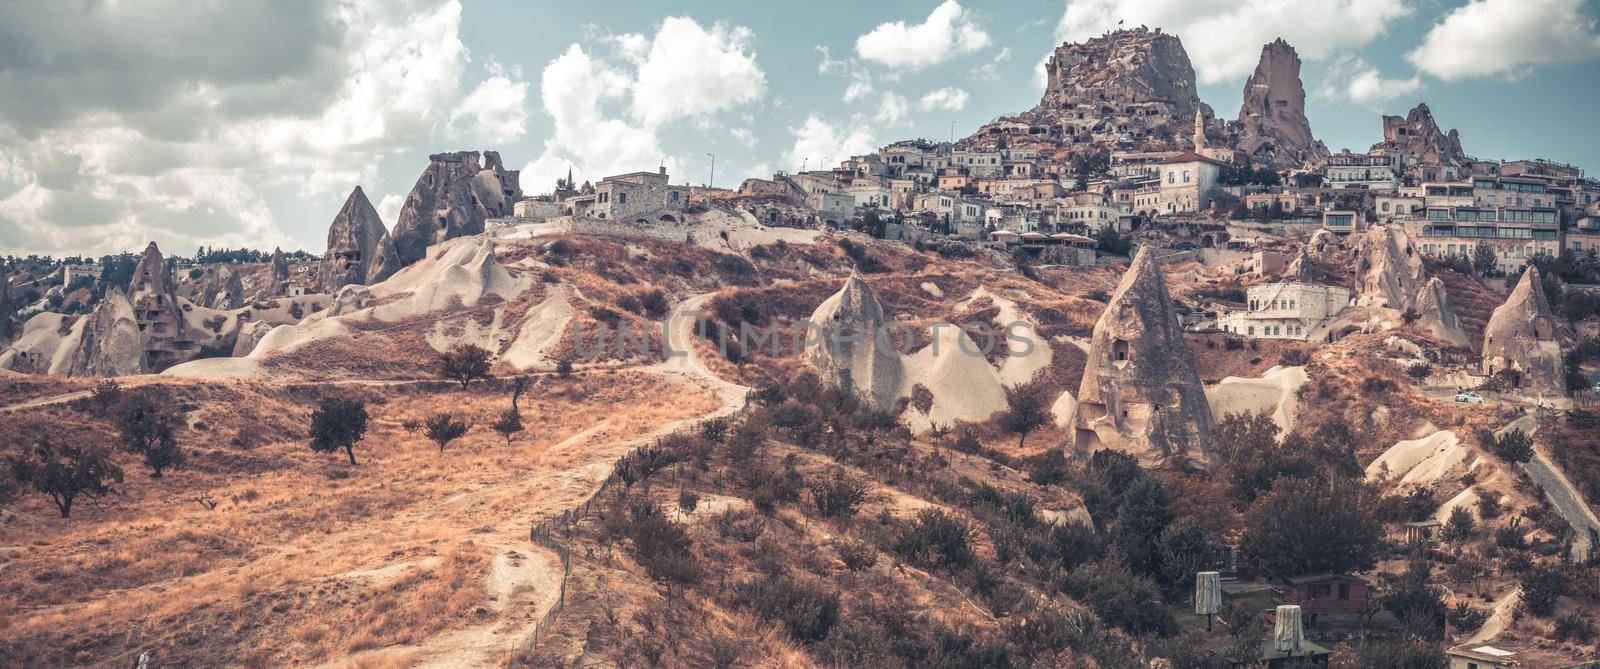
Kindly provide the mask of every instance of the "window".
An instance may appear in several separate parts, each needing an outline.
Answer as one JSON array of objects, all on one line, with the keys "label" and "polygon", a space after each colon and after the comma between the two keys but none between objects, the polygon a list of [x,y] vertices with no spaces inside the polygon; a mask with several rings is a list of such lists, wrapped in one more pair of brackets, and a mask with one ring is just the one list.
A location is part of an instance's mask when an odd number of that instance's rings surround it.
[{"label": "window", "polygon": [[1189,170],[1184,170],[1183,175],[1183,183],[1190,183],[1191,179],[1190,172]]},{"label": "window", "polygon": [[1348,584],[1338,584],[1338,598],[1343,601],[1349,601],[1349,588]]}]

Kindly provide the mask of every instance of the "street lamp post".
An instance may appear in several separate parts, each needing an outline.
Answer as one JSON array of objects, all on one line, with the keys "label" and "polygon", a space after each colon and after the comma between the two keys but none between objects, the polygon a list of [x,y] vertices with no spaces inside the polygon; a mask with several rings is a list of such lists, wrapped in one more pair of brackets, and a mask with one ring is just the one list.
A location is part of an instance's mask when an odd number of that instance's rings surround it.
[{"label": "street lamp post", "polygon": [[710,176],[708,180],[707,187],[709,189],[714,187],[715,163],[716,158],[714,154],[710,153],[704,154],[711,158]]}]

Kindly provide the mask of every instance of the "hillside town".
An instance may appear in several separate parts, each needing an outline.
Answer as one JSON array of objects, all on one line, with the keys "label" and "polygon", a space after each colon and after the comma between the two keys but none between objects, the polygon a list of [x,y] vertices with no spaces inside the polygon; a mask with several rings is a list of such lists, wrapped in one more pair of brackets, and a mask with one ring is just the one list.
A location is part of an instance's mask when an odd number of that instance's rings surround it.
[{"label": "hillside town", "polygon": [[[494,150],[433,153],[390,222],[355,184],[328,225],[324,251],[145,248],[99,258],[6,257],[0,268],[0,384],[8,466],[0,469],[0,624],[0,656],[26,666],[231,666],[511,666],[1380,667],[1534,669],[1600,668],[1600,517],[1600,178],[1545,158],[1483,159],[1425,103],[1374,120],[1371,147],[1329,149],[1311,128],[1297,49],[1281,38],[1264,44],[1236,114],[1220,114],[1198,97],[1195,70],[1179,37],[1142,25],[1058,46],[1045,63],[1046,87],[1037,107],[1000,117],[953,141],[906,139],[817,168],[749,176],[733,187],[694,184],[660,164],[593,180],[530,184]],[[76,456],[71,493],[38,472]],[[119,455],[46,448],[113,438]],[[639,350],[585,345],[638,332]]]}]

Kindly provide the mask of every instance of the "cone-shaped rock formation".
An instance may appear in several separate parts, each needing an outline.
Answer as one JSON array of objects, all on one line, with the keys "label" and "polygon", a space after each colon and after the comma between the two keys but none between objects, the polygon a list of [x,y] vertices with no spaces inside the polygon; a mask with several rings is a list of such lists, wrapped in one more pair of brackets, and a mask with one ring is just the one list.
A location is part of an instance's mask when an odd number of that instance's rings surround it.
[{"label": "cone-shaped rock formation", "polygon": [[868,285],[858,274],[853,274],[841,289],[818,306],[811,317],[810,326],[817,331],[807,339],[805,359],[825,382],[850,391],[880,409],[890,408],[896,401],[902,374],[901,361],[891,342],[881,306]]},{"label": "cone-shaped rock formation", "polygon": [[1560,393],[1564,388],[1563,368],[1557,325],[1543,291],[1542,278],[1537,267],[1529,266],[1505,302],[1494,310],[1485,330],[1483,357],[1483,372],[1491,374],[1507,369],[1521,370],[1523,388],[1536,393],[1547,394]]},{"label": "cone-shaped rock formation", "polygon": [[1263,46],[1256,70],[1246,82],[1237,127],[1239,133],[1237,148],[1254,159],[1281,168],[1298,166],[1306,162],[1324,159],[1329,155],[1326,147],[1314,138],[1305,111],[1305,93],[1300,76],[1300,61],[1294,48],[1280,38]]},{"label": "cone-shaped rock formation", "polygon": [[333,293],[345,285],[374,283],[386,278],[400,267],[399,259],[387,240],[388,234],[377,212],[358,185],[351,193],[330,226],[327,241],[327,248],[320,271],[321,292]]},{"label": "cone-shaped rock formation", "polygon": [[1204,390],[1183,335],[1177,312],[1161,273],[1148,247],[1139,251],[1094,328],[1088,358],[1078,394],[1078,405],[1074,417],[1073,445],[1082,453],[1105,447],[1131,454],[1148,467],[1208,468],[1212,420]]},{"label": "cone-shaped rock formation", "polygon": [[123,376],[141,374],[148,372],[139,323],[135,317],[134,306],[120,289],[111,287],[83,323],[78,345],[72,356],[68,374],[76,376]]},{"label": "cone-shaped rock formation", "polygon": [[1422,288],[1414,308],[1419,316],[1416,324],[1440,340],[1461,347],[1470,347],[1470,341],[1462,328],[1443,281],[1437,277],[1432,277]]}]

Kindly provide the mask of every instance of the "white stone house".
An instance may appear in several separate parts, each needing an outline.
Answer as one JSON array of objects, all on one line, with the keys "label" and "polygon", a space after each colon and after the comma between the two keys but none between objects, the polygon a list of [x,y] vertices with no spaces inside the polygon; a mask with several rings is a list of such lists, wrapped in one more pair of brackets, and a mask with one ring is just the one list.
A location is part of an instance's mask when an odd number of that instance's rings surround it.
[{"label": "white stone house", "polygon": [[1322,335],[1321,326],[1350,305],[1350,290],[1340,287],[1298,282],[1279,282],[1253,286],[1248,291],[1248,307],[1244,310],[1228,312],[1218,319],[1218,328],[1226,332],[1252,338],[1308,340]]}]

